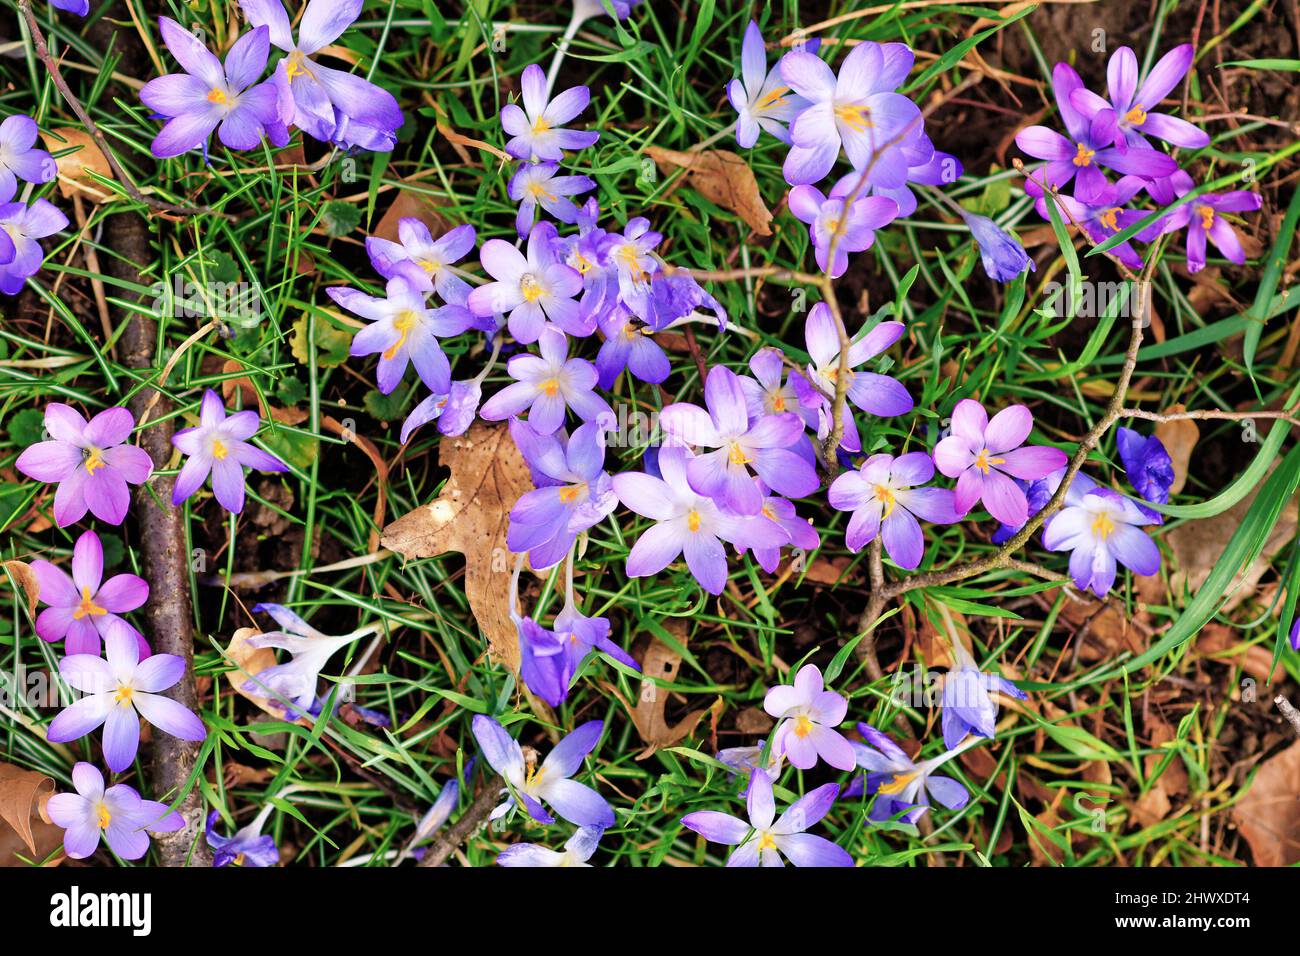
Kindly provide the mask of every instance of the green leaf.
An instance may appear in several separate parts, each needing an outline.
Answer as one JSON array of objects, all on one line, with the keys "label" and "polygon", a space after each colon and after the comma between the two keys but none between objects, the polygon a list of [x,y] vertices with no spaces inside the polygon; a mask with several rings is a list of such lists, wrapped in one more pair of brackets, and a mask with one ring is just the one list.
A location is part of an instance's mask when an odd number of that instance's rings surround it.
[{"label": "green leaf", "polygon": [[40,442],[44,439],[44,415],[40,409],[28,408],[15,413],[10,420],[7,432],[10,439],[15,446],[22,448]]},{"label": "green leaf", "polygon": [[1118,751],[1083,728],[1067,725],[1056,724],[1039,718],[1038,723],[1050,737],[1068,751],[1085,760],[1103,760],[1109,762],[1122,759]]},{"label": "green leaf", "polygon": [[274,427],[264,432],[261,437],[268,450],[291,466],[301,471],[308,469],[319,455],[319,442],[313,435],[285,427]]},{"label": "green leaf", "polygon": [[1257,347],[1268,315],[1268,310],[1279,282],[1282,271],[1288,259],[1292,243],[1300,221],[1300,189],[1293,194],[1273,248],[1267,257],[1265,270],[1259,284],[1254,302],[1247,314],[1252,320],[1246,329],[1243,341],[1243,360],[1248,372],[1253,376],[1253,364]]},{"label": "green leaf", "polygon": [[362,211],[356,206],[350,203],[339,200],[335,200],[326,203],[322,210],[322,221],[325,227],[327,235],[332,238],[339,238],[349,234],[357,228],[362,218]]},{"label": "green leaf", "polygon": [[[319,368],[331,368],[339,366],[347,360],[352,337],[349,333],[336,328],[326,318],[318,317],[314,324],[314,341],[316,348],[316,363]],[[292,326],[291,350],[294,357],[303,365],[308,365],[312,361],[308,343],[309,316],[304,315]]]},{"label": "green leaf", "polygon": [[363,398],[363,404],[368,414],[382,422],[391,422],[403,416],[408,403],[404,395],[409,396],[409,390],[400,395],[397,391],[386,395],[374,390],[369,390]]}]

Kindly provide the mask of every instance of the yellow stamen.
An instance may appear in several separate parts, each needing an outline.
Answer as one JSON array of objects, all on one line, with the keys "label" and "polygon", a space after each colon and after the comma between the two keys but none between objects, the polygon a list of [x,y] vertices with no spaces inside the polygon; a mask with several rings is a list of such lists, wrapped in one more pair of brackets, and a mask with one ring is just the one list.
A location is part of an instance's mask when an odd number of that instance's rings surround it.
[{"label": "yellow stamen", "polygon": [[792,731],[797,737],[802,738],[806,737],[812,732],[814,725],[812,721],[805,715],[799,715],[795,720],[793,724]]},{"label": "yellow stamen", "polygon": [[1077,151],[1076,156],[1071,160],[1076,167],[1086,167],[1090,165],[1095,152],[1081,144],[1077,144]]},{"label": "yellow stamen", "polygon": [[559,493],[559,500],[563,503],[570,503],[574,501],[586,490],[586,484],[578,484],[580,485],[569,486],[562,488]]},{"label": "yellow stamen", "polygon": [[639,251],[634,243],[623,243],[615,253],[624,263],[630,272],[633,282],[640,282],[645,280],[646,274],[639,261]]},{"label": "yellow stamen", "polygon": [[442,268],[442,263],[434,259],[422,259],[418,261],[422,269],[428,274],[432,275]]},{"label": "yellow stamen", "polygon": [[132,702],[133,692],[133,688],[128,685],[120,684],[114,696],[114,703],[128,705]]},{"label": "yellow stamen", "polygon": [[896,505],[896,497],[893,489],[885,485],[876,485],[874,492],[876,498],[884,505],[884,509],[881,518],[884,519],[890,516]]},{"label": "yellow stamen", "polygon": [[772,850],[776,849],[776,844],[773,835],[768,832],[763,832],[759,838],[758,851],[767,850]]},{"label": "yellow stamen", "polygon": [[546,200],[555,201],[557,196],[546,189],[545,185],[540,182],[533,182],[529,184],[528,188],[535,200],[540,201]]},{"label": "yellow stamen", "polygon": [[542,285],[532,273],[526,273],[520,279],[520,291],[527,302],[535,302],[545,294],[545,290]]},{"label": "yellow stamen", "polygon": [[399,339],[382,354],[384,358],[390,360],[395,357],[408,340],[409,332],[419,321],[419,317],[414,310],[404,310],[394,321],[394,327],[400,334]]},{"label": "yellow stamen", "polygon": [[112,816],[106,804],[100,802],[96,808],[97,814],[97,824],[100,829],[107,829],[111,822]]},{"label": "yellow stamen", "polygon": [[778,413],[784,412],[786,407],[786,400],[783,394],[778,392],[775,396],[772,397],[771,406],[772,411]]},{"label": "yellow stamen", "polygon": [[105,467],[105,463],[102,458],[102,454],[101,450],[95,447],[91,447],[87,451],[84,463],[84,467],[88,474],[93,475],[97,469]]},{"label": "yellow stamen", "polygon": [[751,462],[752,458],[746,454],[744,449],[738,442],[732,442],[729,454],[729,461],[731,465],[743,466]]},{"label": "yellow stamen", "polygon": [[560,391],[560,381],[556,378],[552,378],[543,382],[540,387],[541,391],[548,397],[554,397]]},{"label": "yellow stamen", "polygon": [[81,602],[73,612],[73,616],[74,620],[79,620],[88,616],[102,616],[108,613],[105,609],[94,604],[89,588],[84,587],[81,589],[82,597]]},{"label": "yellow stamen", "polygon": [[760,510],[761,515],[773,521],[778,520],[777,516],[770,506],[765,504]]},{"label": "yellow stamen", "polygon": [[286,60],[286,78],[291,81],[298,75],[312,76],[313,75],[305,64],[305,57],[300,51],[293,51]]},{"label": "yellow stamen", "polygon": [[232,862],[237,866],[244,866],[246,857],[244,853],[240,852],[242,853],[238,853]]},{"label": "yellow stamen", "polygon": [[1145,123],[1147,116],[1147,112],[1143,109],[1141,105],[1136,104],[1124,115],[1124,120],[1129,124],[1135,126],[1140,126]]},{"label": "yellow stamen", "polygon": [[1201,222],[1204,229],[1209,230],[1213,225],[1215,218],[1215,213],[1213,209],[1207,206],[1200,206],[1197,210],[1201,218]]},{"label": "yellow stamen", "polygon": [[973,465],[985,475],[989,473],[991,467],[1005,463],[1005,459],[1001,458],[991,457],[992,453],[986,449],[982,449],[978,455]]},{"label": "yellow stamen", "polygon": [[576,269],[579,273],[584,275],[592,269],[595,265],[581,253],[574,253],[574,260],[570,263],[572,267]]},{"label": "yellow stamen", "polygon": [[551,129],[551,124],[544,118],[539,118],[535,123],[532,130],[533,134],[543,134]]},{"label": "yellow stamen", "polygon": [[782,86],[773,89],[763,96],[755,105],[755,109],[758,110],[773,108],[781,104],[785,96],[789,91],[789,87]]},{"label": "yellow stamen", "polygon": [[218,88],[214,87],[209,92],[206,97],[208,101],[217,104],[225,104],[229,101],[225,92]]},{"label": "yellow stamen", "polygon": [[917,775],[914,771],[913,773],[896,774],[889,783],[883,784],[877,789],[879,793],[890,795],[901,792]]},{"label": "yellow stamen", "polygon": [[525,779],[525,789],[532,788],[539,784],[545,773],[545,768],[539,765],[535,765],[527,771]]},{"label": "yellow stamen", "polygon": [[1115,530],[1115,525],[1109,514],[1103,512],[1097,515],[1093,522],[1091,529],[1094,535],[1103,540],[1107,539]]},{"label": "yellow stamen", "polygon": [[218,460],[224,460],[228,454],[228,450],[225,444],[220,439],[214,439],[212,445],[212,456]]},{"label": "yellow stamen", "polygon": [[1098,217],[1099,222],[1104,226],[1112,231],[1119,231],[1120,228],[1117,221],[1117,217],[1121,210],[1119,207],[1112,207]]},{"label": "yellow stamen", "polygon": [[688,515],[688,530],[694,533],[699,531],[702,523],[702,518],[698,511],[692,510]]},{"label": "yellow stamen", "polygon": [[834,113],[837,118],[854,131],[863,132],[874,125],[870,118],[870,110],[864,106],[849,105],[835,108]]}]

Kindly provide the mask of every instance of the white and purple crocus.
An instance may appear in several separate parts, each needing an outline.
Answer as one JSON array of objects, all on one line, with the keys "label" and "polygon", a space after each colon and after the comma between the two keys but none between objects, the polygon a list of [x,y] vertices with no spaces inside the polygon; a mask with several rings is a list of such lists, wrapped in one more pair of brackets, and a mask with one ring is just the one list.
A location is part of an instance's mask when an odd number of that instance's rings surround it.
[{"label": "white and purple crocus", "polygon": [[73,767],[72,780],[76,793],[57,793],[51,796],[46,807],[50,820],[65,831],[63,842],[64,850],[70,859],[85,859],[94,854],[102,838],[112,852],[124,860],[136,860],[145,856],[149,847],[149,834],[176,832],[184,827],[184,818],[161,802],[142,799],[134,788],[122,783],[106,788],[102,773],[90,763],[78,762]]},{"label": "white and purple crocus", "polygon": [[858,470],[843,473],[831,484],[827,499],[836,509],[852,512],[846,533],[846,544],[855,552],[880,535],[885,551],[899,567],[910,571],[919,566],[924,550],[924,536],[917,518],[937,524],[952,524],[960,519],[952,490],[919,487],[934,477],[934,463],[924,452],[913,452],[896,457],[882,453],[869,457]]},{"label": "white and purple crocus", "polygon": [[778,685],[769,689],[764,699],[764,710],[779,721],[772,735],[773,752],[785,756],[797,769],[808,770],[815,766],[819,758],[836,769],[848,770],[854,767],[854,755],[848,741],[837,729],[847,714],[847,701],[842,695],[825,688],[821,671],[816,665],[806,664],[797,672],[791,685]]},{"label": "white and purple crocus", "polygon": [[261,425],[257,411],[245,410],[228,415],[220,396],[209,388],[201,400],[199,425],[175,433],[171,441],[187,458],[175,480],[172,499],[177,506],[196,492],[210,476],[214,495],[221,506],[234,515],[242,511],[246,493],[244,468],[276,473],[288,471],[288,466],[277,457],[248,443]]},{"label": "white and purple crocus", "polygon": [[41,639],[51,643],[64,639],[64,654],[100,654],[102,636],[119,623],[131,630],[136,637],[141,655],[146,657],[150,651],[142,635],[119,616],[141,607],[148,599],[149,587],[146,581],[137,575],[125,573],[103,580],[103,550],[98,534],[87,529],[75,542],[70,575],[46,559],[33,561],[30,566],[38,581],[40,601],[48,606],[36,618],[36,632]]}]

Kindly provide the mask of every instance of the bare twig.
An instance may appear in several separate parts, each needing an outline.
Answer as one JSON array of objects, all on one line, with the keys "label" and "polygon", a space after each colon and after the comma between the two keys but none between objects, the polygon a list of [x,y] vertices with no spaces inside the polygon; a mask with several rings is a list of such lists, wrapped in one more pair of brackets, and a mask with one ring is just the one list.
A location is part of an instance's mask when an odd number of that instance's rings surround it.
[{"label": "bare twig", "polygon": [[1284,695],[1278,695],[1274,700],[1275,705],[1284,717],[1291,725],[1298,735],[1300,735],[1300,712],[1290,702]]},{"label": "bare twig", "polygon": [[434,867],[442,865],[452,854],[460,846],[485,822],[495,806],[501,801],[498,786],[499,778],[494,776],[487,781],[464,814],[431,843],[418,865],[422,867]]}]

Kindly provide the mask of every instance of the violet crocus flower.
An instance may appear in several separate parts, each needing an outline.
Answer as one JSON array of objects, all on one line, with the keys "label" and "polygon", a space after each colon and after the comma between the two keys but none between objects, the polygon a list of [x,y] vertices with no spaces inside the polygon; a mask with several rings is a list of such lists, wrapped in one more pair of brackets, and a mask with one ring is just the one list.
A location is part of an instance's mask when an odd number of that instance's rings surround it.
[{"label": "violet crocus flower", "polygon": [[923,135],[923,121],[918,107],[907,97],[894,91],[909,74],[914,58],[911,50],[903,44],[865,41],[854,47],[841,64],[838,77],[821,58],[810,52],[791,52],[782,58],[778,67],[784,81],[810,104],[795,118],[790,128],[792,146],[784,165],[785,179],[793,185],[817,183],[829,173],[842,147],[854,170],[870,167],[881,184],[899,186],[906,181],[908,164],[896,146],[907,139]]},{"label": "violet crocus flower", "polygon": [[[788,544],[806,555],[820,546],[820,536],[809,520],[799,516],[793,503],[784,498],[768,495],[763,500],[760,517],[776,525],[789,537]],[[751,549],[755,560],[769,574],[774,573],[779,563],[781,547],[757,547]]]},{"label": "violet crocus flower", "polygon": [[[661,268],[652,251],[663,239],[661,233],[650,229],[649,220],[643,217],[634,217],[626,223],[623,234],[612,234],[608,236],[603,254],[617,276],[620,299],[631,312],[649,324],[653,294],[650,280]],[[662,330],[663,325],[654,325],[655,330]]]},{"label": "violet crocus flower", "polygon": [[744,34],[741,57],[741,75],[728,84],[727,93],[731,105],[738,113],[736,139],[740,148],[749,149],[756,141],[762,128],[784,143],[791,142],[787,126],[808,104],[806,100],[794,93],[782,78],[778,67],[768,71],[766,50],[760,29],[755,21],[751,20]]},{"label": "violet crocus flower", "polygon": [[1161,561],[1158,546],[1140,527],[1161,523],[1160,517],[1148,512],[1131,499],[1111,489],[1096,485],[1084,476],[1077,474],[1068,491],[1064,507],[1049,518],[1043,529],[1043,544],[1050,551],[1072,551],[1069,566],[1072,579],[1079,590],[1090,590],[1098,597],[1104,597],[1114,583],[1118,562],[1141,576],[1158,573]]},{"label": "violet crocus flower", "polygon": [[151,653],[142,635],[119,616],[141,607],[148,600],[149,586],[143,578],[125,572],[103,581],[103,551],[99,536],[88,529],[75,542],[71,566],[71,576],[49,561],[37,560],[30,564],[38,582],[40,601],[48,606],[35,619],[38,637],[50,643],[65,639],[64,654],[100,654],[102,636],[113,626],[120,624],[128,628],[136,638],[141,657]]},{"label": "violet crocus flower", "polygon": [[1289,643],[1293,650],[1300,651],[1300,616],[1298,616],[1292,625],[1289,634]]},{"label": "violet crocus flower", "polygon": [[594,319],[585,318],[575,298],[583,289],[582,275],[558,259],[552,240],[555,236],[554,227],[543,222],[534,228],[528,239],[527,257],[511,244],[499,239],[487,240],[479,251],[483,267],[495,280],[472,290],[467,305],[476,316],[506,315],[511,335],[523,345],[537,341],[549,321],[563,331],[581,337],[594,332]]},{"label": "violet crocus flower", "polygon": [[545,327],[538,340],[540,355],[523,354],[514,356],[507,364],[507,372],[517,381],[498,392],[483,405],[479,416],[488,421],[504,420],[528,410],[530,426],[540,434],[552,434],[564,424],[567,407],[586,421],[613,421],[613,410],[593,390],[597,382],[597,371],[586,359],[568,358],[568,344],[565,334],[554,327]]},{"label": "violet crocus flower", "polygon": [[[1238,236],[1227,218],[1221,215],[1226,212],[1245,212],[1259,210],[1262,200],[1258,193],[1238,190],[1201,195],[1177,208],[1163,219],[1163,233],[1172,233],[1187,227],[1186,258],[1189,273],[1196,273],[1205,267],[1207,237],[1231,263],[1242,264],[1247,258]],[[1181,172],[1172,179],[1175,194],[1180,198],[1192,190],[1191,177]]]},{"label": "violet crocus flower", "polygon": [[557,175],[559,167],[556,162],[533,164],[521,163],[507,185],[507,193],[512,200],[520,204],[516,218],[517,233],[521,238],[529,236],[536,217],[536,209],[540,206],[561,222],[571,224],[577,221],[579,214],[578,208],[570,197],[580,195],[595,188],[596,182],[586,175]]},{"label": "violet crocus flower", "polygon": [[26,115],[18,114],[7,117],[0,124],[0,196],[8,197],[14,195],[18,180],[39,184],[53,181],[57,175],[57,166],[50,153],[42,149],[35,148],[39,130],[35,121]]},{"label": "violet crocus flower", "polygon": [[957,479],[954,504],[958,515],[964,517],[980,500],[995,520],[1012,525],[1023,525],[1028,516],[1028,504],[1024,492],[1012,479],[1034,480],[1066,465],[1067,457],[1061,450],[1048,446],[1027,446],[1023,444],[1033,427],[1033,415],[1026,406],[1016,405],[1003,409],[990,420],[983,406],[975,400],[965,398],[954,407],[950,435],[939,442],[934,451],[935,464],[944,475]]},{"label": "violet crocus flower", "polygon": [[540,845],[531,843],[517,843],[500,852],[496,862],[501,867],[591,867],[588,861],[598,848],[605,828],[594,826],[580,828],[565,842],[563,851],[556,851]]},{"label": "violet crocus flower", "polygon": [[789,413],[798,415],[807,427],[815,428],[818,420],[817,407],[822,403],[820,398],[804,376],[794,369],[786,371],[781,350],[773,347],[761,348],[750,360],[749,366],[754,378],[740,376],[739,383],[745,396],[746,410],[750,420],[754,421],[763,416]]},{"label": "violet crocus flower", "polygon": [[440,434],[451,437],[463,434],[474,421],[481,398],[481,387],[478,380],[453,381],[448,392],[431,394],[414,409],[403,423],[400,438],[402,445],[406,443],[415,430],[431,421],[438,421],[438,430]]},{"label": "violet crocus flower", "polygon": [[1028,695],[1013,683],[997,674],[981,672],[968,650],[958,642],[953,642],[953,665],[943,679],[941,703],[942,711],[942,730],[945,747],[951,750],[960,744],[968,733],[988,738],[994,737],[999,704],[990,692],[1002,693],[1018,700],[1026,700]]},{"label": "violet crocus flower", "polygon": [[125,443],[136,423],[133,416],[126,407],[113,407],[97,414],[89,423],[70,406],[52,402],[45,410],[45,429],[52,439],[29,446],[15,461],[15,468],[29,478],[58,485],[54,500],[54,516],[58,526],[65,527],[81,519],[88,510],[100,520],[113,524],[121,524],[131,503],[128,484],[141,484],[147,480],[152,470],[152,461],[144,450]]},{"label": "violet crocus flower", "polygon": [[0,294],[17,295],[22,289],[27,279],[40,271],[44,260],[44,251],[39,241],[68,227],[68,220],[65,214],[45,199],[37,199],[30,206],[20,202],[9,202],[10,196],[0,189]]},{"label": "violet crocus flower", "polygon": [[712,312],[719,330],[726,330],[727,314],[721,303],[703,288],[690,273],[682,269],[669,271],[662,269],[649,276],[648,294],[628,305],[646,324],[653,331],[662,331],[675,325],[703,317],[703,311]]},{"label": "violet crocus flower", "polygon": [[961,810],[969,800],[969,791],[957,780],[935,773],[944,764],[983,739],[977,736],[968,737],[964,743],[928,760],[916,763],[888,737],[868,724],[860,722],[856,727],[867,743],[852,742],[858,766],[867,770],[866,791],[877,796],[867,816],[874,823],[885,823],[898,818],[907,824],[915,824],[930,807],[931,798],[949,810]]},{"label": "violet crocus flower", "polygon": [[565,556],[577,536],[601,521],[618,506],[610,475],[604,470],[605,452],[604,427],[599,423],[589,422],[579,426],[566,440],[562,431],[541,435],[525,421],[511,422],[511,434],[532,472],[536,489],[521,496],[510,512],[507,545],[514,554],[528,551],[532,567],[537,570],[551,567]]},{"label": "violet crocus flower", "polygon": [[201,39],[168,17],[159,17],[159,28],[166,47],[185,72],[154,78],[140,90],[141,102],[167,121],[150,146],[152,154],[159,159],[177,156],[200,147],[205,151],[214,129],[223,144],[236,151],[256,148],[264,137],[276,148],[288,145],[288,133],[279,111],[276,88],[271,82],[257,82],[266,68],[271,37],[267,28],[259,26],[238,39],[229,51],[224,65],[208,50]]},{"label": "violet crocus flower", "polygon": [[267,697],[284,710],[288,719],[299,719],[310,712],[316,700],[316,686],[322,670],[336,652],[366,635],[376,633],[378,626],[371,625],[340,636],[326,636],[288,608],[278,604],[260,603],[251,608],[254,613],[268,613],[282,629],[261,633],[247,640],[247,646],[258,649],[277,648],[289,651],[293,658],[288,662],[274,665],[253,675],[242,685],[245,691]]},{"label": "violet crocus flower", "polygon": [[486,760],[508,785],[502,792],[509,794],[508,798],[492,812],[491,819],[498,819],[519,801],[534,820],[549,825],[556,820],[542,805],[547,803],[559,817],[579,827],[593,826],[607,828],[615,823],[614,810],[594,789],[571,779],[581,768],[583,759],[597,746],[603,731],[603,721],[595,720],[584,723],[563,738],[539,765],[526,759],[520,746],[497,721],[480,713],[473,718],[472,730]]},{"label": "violet crocus flower", "polygon": [[934,466],[929,454],[914,452],[896,457],[885,453],[870,456],[858,470],[842,473],[831,485],[828,494],[829,503],[836,509],[853,512],[846,533],[846,544],[855,553],[880,534],[885,551],[900,568],[912,570],[919,566],[924,550],[924,537],[917,518],[937,524],[951,524],[960,520],[953,492],[945,489],[916,487],[933,478]]},{"label": "violet crocus flower", "polygon": [[514,622],[517,629],[520,659],[520,676],[526,687],[552,707],[559,707],[567,697],[573,672],[559,636],[554,632],[544,628],[532,617],[516,618]]},{"label": "violet crocus flower", "polygon": [[630,668],[640,671],[640,666],[636,660],[610,639],[611,623],[606,617],[586,617],[576,608],[571,594],[566,596],[566,603],[554,620],[554,632],[559,637],[569,662],[570,673],[576,672],[578,668],[593,651],[600,651]]},{"label": "violet crocus flower", "polygon": [[820,668],[812,664],[805,664],[795,675],[792,685],[778,685],[768,689],[764,702],[764,710],[779,721],[772,735],[773,750],[786,756],[792,765],[802,770],[812,769],[819,758],[829,765],[843,771],[854,768],[854,755],[847,739],[836,729],[847,713],[847,700],[841,695],[825,688]]},{"label": "violet crocus flower", "polygon": [[1134,430],[1120,425],[1116,432],[1116,445],[1129,482],[1146,501],[1161,504],[1167,503],[1175,476],[1171,458],[1161,440],[1157,436],[1144,437]]},{"label": "violet crocus flower", "polygon": [[[898,217],[910,217],[917,209],[917,199],[909,184],[937,186],[951,186],[963,174],[964,168],[960,160],[954,155],[936,150],[927,136],[900,144],[899,148],[908,165],[906,182],[900,185],[882,185],[872,169],[858,197],[879,196],[893,199],[899,207]],[[862,172],[852,171],[838,181],[829,194],[832,199],[850,196],[861,184]]]},{"label": "violet crocus flower", "polygon": [[88,654],[74,654],[60,659],[59,673],[68,684],[85,695],[56,715],[47,728],[47,739],[53,743],[65,743],[84,736],[104,725],[103,748],[106,765],[115,773],[125,770],[133,762],[138,748],[141,716],[160,730],[184,740],[199,741],[207,736],[202,720],[178,702],[160,694],[181,680],[185,670],[185,660],[177,655],[157,654],[140,659],[137,634],[123,622],[111,622],[105,629],[104,639],[106,658]]},{"label": "violet crocus flower", "polygon": [[564,125],[585,110],[590,100],[590,92],[587,86],[572,87],[550,99],[545,73],[539,65],[532,64],[524,69],[521,78],[521,97],[524,107],[511,103],[502,108],[500,118],[504,131],[512,137],[506,144],[506,152],[519,159],[529,161],[558,161],[564,158],[564,150],[579,150],[593,145],[599,138],[599,132],[564,129]]},{"label": "violet crocus flower", "polygon": [[66,853],[70,859],[86,859],[95,852],[102,836],[111,851],[123,860],[138,860],[148,852],[150,833],[171,833],[184,828],[185,820],[177,811],[169,811],[165,803],[142,799],[134,788],[122,783],[105,789],[103,774],[88,762],[77,762],[72,769],[72,778],[76,793],[57,793],[50,797],[46,807],[50,820],[65,830],[63,844]]},{"label": "violet crocus flower", "polygon": [[449,391],[451,378],[450,365],[437,338],[458,335],[474,325],[474,317],[466,306],[451,304],[430,308],[427,302],[433,283],[422,271],[408,264],[400,264],[400,273],[388,280],[384,297],[378,298],[347,287],[330,287],[325,291],[340,306],[372,323],[354,335],[348,353],[355,357],[379,353],[376,372],[379,392],[390,394],[402,380],[409,363],[413,364],[420,379],[434,393]]},{"label": "violet crocus flower", "polygon": [[1012,281],[1027,268],[1031,271],[1036,271],[1036,265],[1017,240],[988,217],[964,212],[963,218],[979,248],[982,264],[988,276],[998,282],[1005,283]]},{"label": "violet crocus flower", "polygon": [[375,151],[390,151],[396,142],[396,131],[405,121],[395,97],[361,76],[327,67],[310,58],[337,40],[362,12],[363,0],[309,0],[299,24],[298,40],[294,41],[290,18],[280,0],[240,0],[240,5],[253,27],[267,26],[271,44],[288,54],[278,62],[273,82],[279,98],[279,111],[282,122],[294,124],[318,140]]},{"label": "violet crocus flower", "polygon": [[1089,121],[1073,104],[1073,92],[1083,89],[1082,80],[1069,64],[1057,63],[1053,72],[1053,85],[1057,106],[1068,136],[1044,126],[1030,126],[1016,134],[1016,143],[1024,153],[1047,162],[1026,184],[1026,192],[1036,197],[1043,194],[1043,184],[1057,191],[1075,179],[1074,199],[1093,205],[1109,202],[1112,188],[1101,168],[1106,167],[1121,175],[1136,175],[1150,181],[1170,175],[1179,167],[1172,157],[1151,148],[1132,149],[1105,145],[1114,138],[1113,132]]},{"label": "violet crocus flower", "polygon": [[[818,267],[833,278],[839,278],[848,268],[848,253],[864,251],[873,245],[875,232],[899,216],[899,205],[892,199],[882,196],[859,198],[846,208],[846,198],[828,198],[813,185],[797,185],[790,191],[788,203],[790,210],[795,217],[808,224]],[[833,260],[830,251],[833,243],[834,247]]]},{"label": "violet crocus flower", "polygon": [[687,445],[716,449],[690,458],[685,469],[692,489],[741,515],[756,515],[761,511],[763,494],[754,479],[754,472],[774,491],[792,497],[803,497],[815,491],[820,483],[814,465],[790,449],[803,437],[804,421],[790,413],[761,417],[751,426],[747,415],[745,395],[737,376],[724,366],[716,366],[708,372],[705,384],[706,411],[690,403],[672,403],[660,412],[660,427],[669,439]]},{"label": "violet crocus flower", "polygon": [[777,819],[772,781],[763,770],[754,770],[751,775],[746,799],[748,821],[717,811],[698,811],[682,817],[682,824],[711,842],[738,847],[727,860],[727,867],[783,867],[782,855],[797,867],[853,867],[853,859],[845,850],[825,838],[804,832],[827,815],[839,793],[839,785],[832,783],[822,785],[794,802]]},{"label": "violet crocus flower", "polygon": [[651,384],[663,382],[670,373],[670,363],[662,348],[653,339],[654,331],[647,326],[636,324],[630,313],[622,305],[615,307],[599,327],[605,340],[598,353],[595,363],[599,376],[598,383],[602,389],[611,389],[624,368],[641,381]]},{"label": "violet crocus flower", "polygon": [[1091,123],[1094,138],[1102,142],[1110,141],[1120,148],[1151,148],[1145,136],[1149,135],[1178,147],[1198,149],[1209,144],[1210,136],[1189,121],[1153,111],[1185,76],[1196,58],[1193,44],[1183,44],[1169,51],[1157,62],[1146,77],[1139,79],[1139,65],[1134,51],[1126,46],[1118,48],[1110,57],[1107,70],[1109,101],[1080,86],[1070,92],[1070,103]]},{"label": "violet crocus flower", "polygon": [[89,10],[89,0],[50,0],[51,6],[61,10],[81,16],[85,16]]},{"label": "violet crocus flower", "polygon": [[261,425],[257,411],[245,410],[228,415],[222,399],[215,391],[207,389],[201,401],[199,425],[176,432],[172,438],[172,444],[188,458],[175,479],[172,501],[175,506],[190,498],[210,477],[213,493],[220,505],[234,515],[242,511],[246,494],[244,468],[280,473],[288,471],[288,466],[277,457],[248,443]]},{"label": "violet crocus flower", "polygon": [[[1093,243],[1099,244],[1149,215],[1147,211],[1122,208],[1139,192],[1148,185],[1146,180],[1136,176],[1125,176],[1114,185],[1107,202],[1097,205],[1089,205],[1063,194],[1057,194],[1055,201],[1066,214],[1062,217],[1067,223],[1076,223]],[[1129,240],[1112,248],[1109,253],[1130,269],[1140,270],[1144,264],[1142,258],[1133,248]],[[1140,231],[1136,238],[1145,242],[1159,234],[1162,224],[1158,221],[1145,230]],[[1048,196],[1040,196],[1034,204],[1041,218],[1051,220],[1047,206]]]},{"label": "violet crocus flower", "polygon": [[[858,367],[887,350],[903,335],[905,328],[900,322],[886,321],[880,323],[851,345],[848,355],[848,373],[847,397],[855,406],[873,415],[887,417],[904,414],[914,408],[913,400],[903,385],[889,376],[858,370]],[[819,301],[810,311],[805,324],[805,335],[807,350],[812,360],[807,369],[809,381],[820,391],[828,402],[835,396],[840,362],[840,344],[834,320],[827,305]]]},{"label": "violet crocus flower", "polygon": [[265,819],[262,814],[229,837],[223,837],[214,830],[221,812],[213,809],[206,819],[205,836],[207,844],[213,851],[213,867],[231,866],[261,868],[276,866],[280,860],[279,852],[272,836],[261,834],[261,827]]},{"label": "violet crocus flower", "polygon": [[476,239],[475,227],[467,224],[453,228],[435,240],[427,225],[416,217],[402,217],[398,224],[398,243],[372,236],[365,240],[366,250],[375,269],[388,280],[402,274],[399,263],[412,262],[429,275],[439,296],[449,304],[466,306],[471,286],[452,269],[453,265],[473,250]]},{"label": "violet crocus flower", "polygon": [[657,522],[637,540],[627,559],[626,572],[631,578],[656,574],[683,554],[691,574],[706,591],[714,595],[721,594],[727,579],[727,557],[721,542],[725,541],[739,548],[779,548],[788,542],[787,534],[777,525],[759,516],[743,516],[726,513],[711,499],[694,491],[686,476],[691,454],[681,446],[663,446],[659,451],[657,462],[661,477],[639,472],[624,472],[613,477],[614,492],[627,508]]}]

